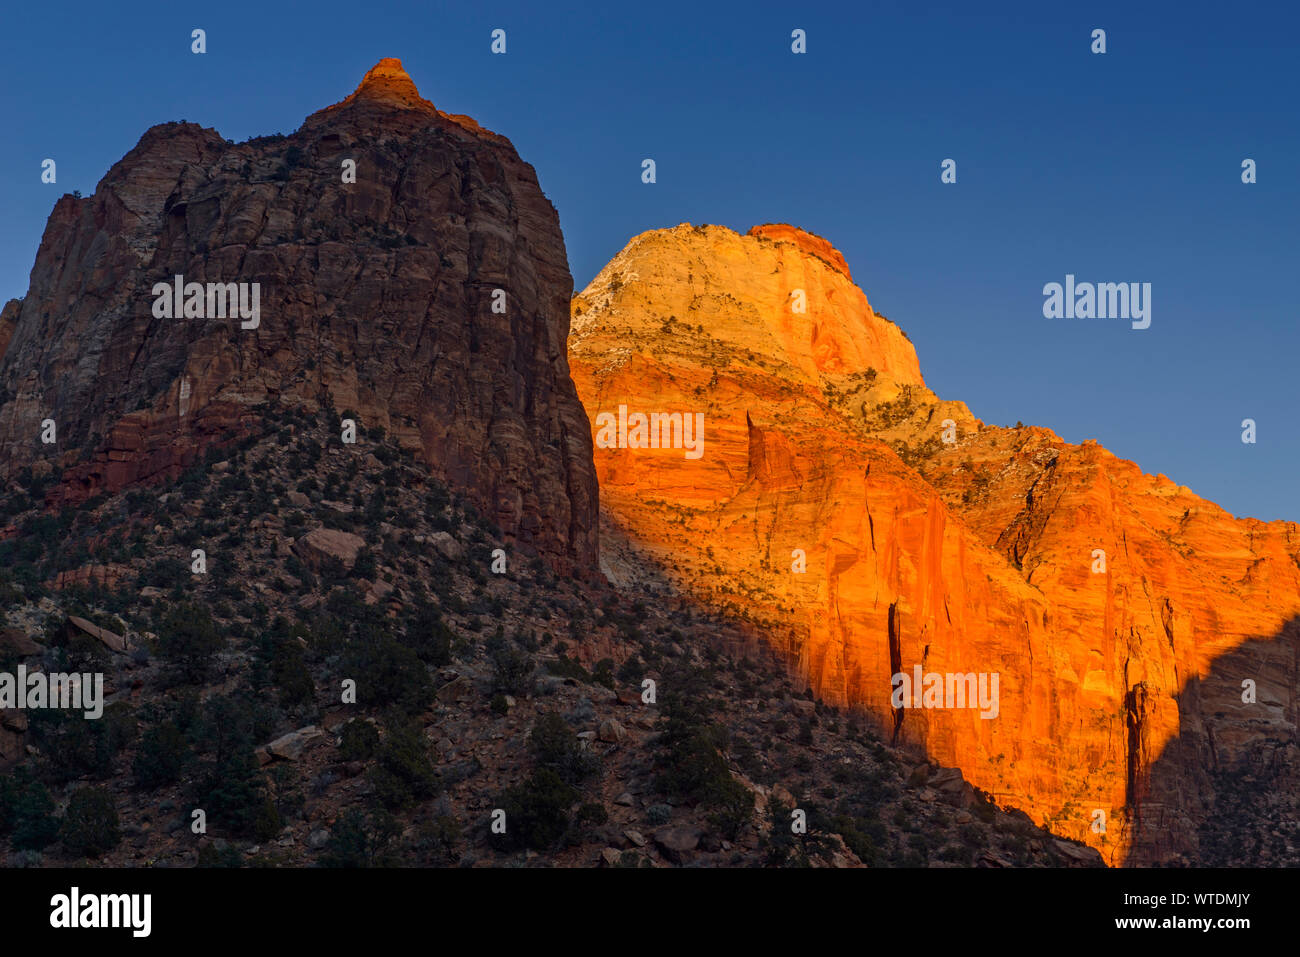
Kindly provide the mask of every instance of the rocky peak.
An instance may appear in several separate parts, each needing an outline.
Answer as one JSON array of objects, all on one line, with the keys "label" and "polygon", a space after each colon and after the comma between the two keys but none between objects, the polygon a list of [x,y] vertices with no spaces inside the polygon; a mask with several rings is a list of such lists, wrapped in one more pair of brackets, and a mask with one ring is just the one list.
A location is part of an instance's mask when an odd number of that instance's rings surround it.
[{"label": "rocky peak", "polygon": [[428,100],[421,97],[415,84],[403,67],[400,59],[388,57],[382,59],[366,73],[355,91],[338,105],[342,106],[358,101],[385,104],[402,108],[436,112],[434,105]]},{"label": "rocky peak", "polygon": [[[635,237],[574,301],[572,353],[586,355],[609,348],[624,356],[645,346],[646,354],[680,350],[688,357],[700,347],[699,339],[712,339],[714,349],[740,349],[748,359],[794,367],[793,375],[818,387],[844,376],[874,375],[897,386],[924,386],[914,347],[896,324],[876,314],[861,289],[854,285],[840,253],[827,241],[789,225],[760,226],[743,235],[723,226],[686,224],[647,232]],[[615,324],[604,306],[614,300],[622,305]],[[675,335],[661,335],[661,320],[672,316]]]},{"label": "rocky peak", "polygon": [[[458,128],[477,136],[509,144],[505,137],[481,126],[470,116],[446,113],[421,96],[414,82],[397,58],[383,58],[367,72],[354,92],[341,101],[318,111],[307,118],[302,129],[309,132],[335,126],[343,115],[350,117],[353,123],[372,128],[379,126],[389,134],[399,130],[410,131],[429,125],[454,130]],[[405,118],[397,119],[399,113]]]},{"label": "rocky peak", "polygon": [[[465,118],[446,116],[422,98],[396,58],[378,62],[350,97],[309,117],[292,136],[262,136],[238,145],[193,123],[156,125],[103,179],[92,197],[59,201],[49,218],[25,298],[0,313],[0,432],[0,476],[13,475],[40,458],[62,478],[48,493],[53,501],[75,502],[129,485],[166,480],[201,462],[209,446],[231,442],[276,406],[353,412],[361,430],[385,430],[500,527],[504,544],[525,544],[567,571],[594,568],[596,494],[588,433],[565,359],[572,282],[556,211],[510,143]],[[257,305],[257,319],[230,317],[220,291],[231,287]],[[177,283],[198,290],[183,311],[156,291]],[[57,441],[43,444],[38,436],[46,419],[57,424]]]}]

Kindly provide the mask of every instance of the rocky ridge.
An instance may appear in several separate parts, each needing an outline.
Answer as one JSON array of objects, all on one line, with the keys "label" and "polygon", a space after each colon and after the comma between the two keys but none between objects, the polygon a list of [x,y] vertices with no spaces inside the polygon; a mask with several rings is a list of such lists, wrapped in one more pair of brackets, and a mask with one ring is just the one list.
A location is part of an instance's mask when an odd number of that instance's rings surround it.
[{"label": "rocky ridge", "polygon": [[[1162,476],[1150,476],[1093,443],[1070,445],[1046,429],[993,427],[925,387],[911,345],[896,325],[875,314],[828,242],[789,226],[757,228],[745,237],[723,227],[686,225],[639,235],[574,299],[570,363],[595,433],[601,413],[701,413],[706,450],[698,459],[669,448],[595,448],[604,523],[639,544],[685,591],[764,632],[821,699],[866,711],[891,733],[1057,833],[1091,843],[1111,864],[1197,862],[1202,832],[1215,830],[1216,775],[1250,777],[1268,793],[1288,792],[1296,759],[1296,641],[1291,623],[1300,609],[1300,527],[1237,519]],[[972,709],[895,709],[891,677],[919,665],[927,672],[1000,675],[1000,711],[991,721]],[[1294,857],[1294,836],[1287,834],[1278,854]],[[1268,835],[1276,808],[1255,822]],[[1248,678],[1257,698],[1242,700]]]}]

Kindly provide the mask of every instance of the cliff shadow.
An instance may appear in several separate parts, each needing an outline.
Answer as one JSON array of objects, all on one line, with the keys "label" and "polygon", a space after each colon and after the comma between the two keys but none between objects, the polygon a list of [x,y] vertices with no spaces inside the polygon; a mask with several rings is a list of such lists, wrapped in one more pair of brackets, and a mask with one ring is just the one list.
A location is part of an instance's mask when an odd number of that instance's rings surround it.
[{"label": "cliff shadow", "polygon": [[1180,733],[1166,743],[1148,769],[1137,766],[1142,728],[1130,707],[1128,827],[1131,842],[1124,866],[1287,866],[1300,862],[1300,741],[1297,734],[1297,698],[1300,693],[1300,618],[1291,618],[1273,637],[1251,639],[1214,660],[1207,675],[1190,679],[1177,696]]}]

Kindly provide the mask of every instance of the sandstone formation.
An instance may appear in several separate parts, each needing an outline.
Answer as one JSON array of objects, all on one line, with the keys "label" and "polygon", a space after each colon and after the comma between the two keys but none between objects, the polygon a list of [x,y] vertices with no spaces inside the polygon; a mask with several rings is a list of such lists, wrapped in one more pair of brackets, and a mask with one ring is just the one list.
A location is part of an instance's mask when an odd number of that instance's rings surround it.
[{"label": "sandstone formation", "polygon": [[[27,295],[0,313],[0,466],[6,478],[45,460],[63,472],[48,498],[73,503],[135,483],[175,476],[198,461],[206,446],[236,437],[264,402],[355,412],[361,430],[386,429],[472,499],[511,539],[537,548],[558,568],[582,570],[595,562],[596,496],[588,431],[568,373],[565,348],[572,283],[556,212],[509,141],[464,117],[445,114],[421,97],[397,60],[382,60],[345,101],[311,115],[291,137],[267,136],[237,144],[190,122],[152,127],[87,198],[60,198],[46,227]],[[156,316],[154,288],[181,275],[186,283],[243,283],[259,285],[260,317]],[[39,440],[46,419],[57,426],[57,443]],[[347,181],[347,161],[355,162],[355,182]]]},{"label": "sandstone formation", "polygon": [[[1200,829],[1213,826],[1216,774],[1251,774],[1262,789],[1288,789],[1296,782],[1297,640],[1288,623],[1300,612],[1300,527],[1238,519],[1162,476],[1150,476],[1093,443],[1070,445],[1046,429],[991,427],[925,388],[912,345],[897,326],[874,313],[838,252],[825,240],[789,226],[762,226],[743,236],[722,227],[685,225],[636,236],[575,299],[569,357],[596,438],[601,414],[703,413],[703,455],[691,459],[679,448],[595,448],[608,540],[624,536],[698,598],[755,624],[827,701],[868,709],[902,742],[912,742],[1007,806],[1019,807],[1060,835],[1089,842],[1112,864],[1195,861]],[[983,718],[977,708],[893,708],[891,677],[920,665],[925,672],[998,674],[997,717]],[[1246,680],[1254,682],[1255,703],[1242,701]]]}]

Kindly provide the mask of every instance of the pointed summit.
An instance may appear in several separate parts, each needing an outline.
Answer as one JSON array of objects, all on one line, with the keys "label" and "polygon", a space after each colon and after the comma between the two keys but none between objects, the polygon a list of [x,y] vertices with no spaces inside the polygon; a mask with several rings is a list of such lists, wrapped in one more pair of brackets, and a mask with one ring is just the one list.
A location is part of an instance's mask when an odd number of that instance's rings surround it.
[{"label": "pointed summit", "polygon": [[388,105],[400,108],[435,112],[435,107],[431,102],[421,97],[415,84],[403,68],[401,60],[396,58],[383,58],[367,72],[355,91],[337,106],[342,106],[361,101]]},{"label": "pointed summit", "polygon": [[[449,114],[438,110],[432,102],[423,98],[399,59],[390,57],[382,59],[366,73],[354,92],[341,101],[311,114],[303,124],[306,129],[330,121],[346,108],[378,106],[421,114],[447,123],[476,135],[507,143],[508,139],[481,126],[471,117],[459,114]],[[414,118],[415,126],[423,125],[427,120]],[[392,118],[385,118],[382,122],[391,124]]]},{"label": "pointed summit", "polygon": [[417,87],[404,69],[399,58],[384,58],[368,71],[355,92],[354,97],[390,102],[396,105],[414,106],[429,103],[420,97]]}]

